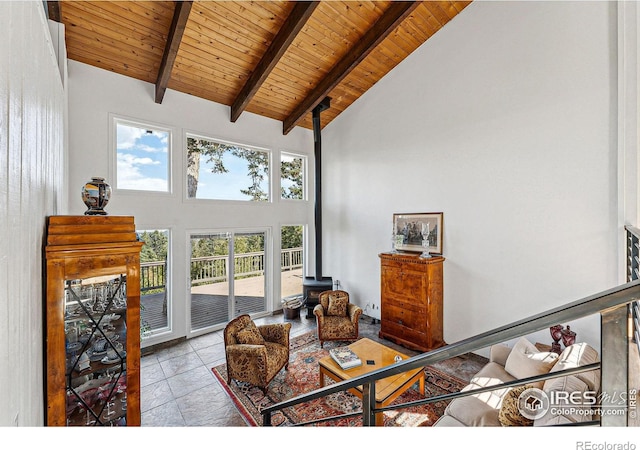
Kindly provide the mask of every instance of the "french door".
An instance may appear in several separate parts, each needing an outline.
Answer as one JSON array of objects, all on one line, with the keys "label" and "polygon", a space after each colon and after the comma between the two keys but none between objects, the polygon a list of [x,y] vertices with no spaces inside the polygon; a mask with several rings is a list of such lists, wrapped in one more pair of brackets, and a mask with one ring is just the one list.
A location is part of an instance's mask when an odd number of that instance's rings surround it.
[{"label": "french door", "polygon": [[263,313],[267,311],[266,292],[266,284],[268,267],[266,249],[267,231],[223,232],[201,233],[190,234],[190,290],[191,332],[213,327],[218,328],[239,315]]}]

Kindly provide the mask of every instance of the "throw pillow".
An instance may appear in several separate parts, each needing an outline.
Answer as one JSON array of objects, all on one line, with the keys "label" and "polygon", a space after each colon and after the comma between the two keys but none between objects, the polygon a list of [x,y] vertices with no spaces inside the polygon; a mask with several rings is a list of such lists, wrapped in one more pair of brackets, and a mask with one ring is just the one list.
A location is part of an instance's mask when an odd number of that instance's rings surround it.
[{"label": "throw pillow", "polygon": [[589,404],[589,397],[585,396],[585,392],[590,391],[589,386],[583,381],[575,376],[566,376],[561,378],[550,379],[545,382],[543,390],[551,399],[551,392],[557,392],[568,393],[573,396],[570,404],[567,400],[559,400],[554,404],[550,404],[550,408],[547,413],[534,421],[534,426],[541,426],[578,423],[579,422],[589,421],[593,419],[591,412],[595,412],[598,406]]},{"label": "throw pillow", "polygon": [[336,295],[331,294],[329,297],[329,302],[327,312],[327,316],[346,316],[347,312],[348,297],[339,297]]},{"label": "throw pillow", "polygon": [[[537,348],[524,337],[521,337],[514,346],[507,359],[505,365],[505,369],[509,374],[518,379],[521,379],[529,377],[548,373],[557,361],[558,355],[552,352],[539,352]],[[544,381],[534,383],[534,387],[542,388]]]},{"label": "throw pillow", "polygon": [[527,389],[534,387],[531,385],[526,385],[524,386],[516,387],[509,390],[503,398],[501,407],[499,413],[498,418],[502,426],[529,426],[533,425],[534,421],[523,416],[520,412],[518,404],[520,395]]},{"label": "throw pillow", "polygon": [[237,333],[236,336],[237,341],[241,344],[258,345],[264,345],[265,341],[259,330],[253,322],[246,327],[242,330]]}]

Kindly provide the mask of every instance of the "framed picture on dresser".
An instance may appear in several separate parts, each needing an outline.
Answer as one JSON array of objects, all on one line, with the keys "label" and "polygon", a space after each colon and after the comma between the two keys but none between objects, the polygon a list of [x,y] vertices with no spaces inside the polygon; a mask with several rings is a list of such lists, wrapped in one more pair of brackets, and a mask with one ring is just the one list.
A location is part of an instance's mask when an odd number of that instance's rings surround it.
[{"label": "framed picture on dresser", "polygon": [[399,251],[414,252],[423,252],[428,251],[429,254],[442,255],[443,237],[443,212],[433,212],[431,213],[395,213],[393,216],[393,230],[395,246],[395,250]]}]

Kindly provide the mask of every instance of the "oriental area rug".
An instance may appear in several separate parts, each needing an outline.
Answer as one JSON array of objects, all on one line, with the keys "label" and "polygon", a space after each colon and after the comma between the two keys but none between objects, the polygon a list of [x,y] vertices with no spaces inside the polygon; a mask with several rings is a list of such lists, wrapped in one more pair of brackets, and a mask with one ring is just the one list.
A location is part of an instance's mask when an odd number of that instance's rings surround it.
[{"label": "oriental area rug", "polygon": [[[319,389],[319,372],[318,361],[328,355],[328,348],[321,349],[315,332],[311,332],[291,339],[289,369],[280,371],[269,385],[265,396],[260,388],[234,380],[227,384],[226,364],[214,367],[212,371],[250,426],[262,426],[262,409],[285,400]],[[322,418],[362,411],[362,401],[350,392],[340,392],[274,413],[271,419],[272,426],[289,426]],[[443,414],[448,402],[441,401],[431,404],[384,412],[384,426],[399,427],[431,426]],[[425,369],[425,391],[428,396],[433,396],[457,392],[468,383],[428,366]],[[315,424],[319,426],[362,426],[362,416],[357,416]],[[396,399],[392,404],[401,403],[422,399],[417,384]],[[326,383],[333,383],[328,377]]]}]

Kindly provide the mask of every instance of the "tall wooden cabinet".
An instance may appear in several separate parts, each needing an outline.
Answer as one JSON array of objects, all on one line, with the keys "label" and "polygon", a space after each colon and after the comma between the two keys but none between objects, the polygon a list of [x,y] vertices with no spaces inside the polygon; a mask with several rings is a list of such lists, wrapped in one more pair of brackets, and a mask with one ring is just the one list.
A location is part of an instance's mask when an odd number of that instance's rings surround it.
[{"label": "tall wooden cabinet", "polygon": [[379,336],[409,348],[420,351],[428,351],[444,345],[443,334],[443,257],[420,258],[419,254],[401,253],[381,253],[379,257],[381,262],[381,328]]},{"label": "tall wooden cabinet", "polygon": [[47,411],[46,424],[50,426],[140,426],[140,250],[143,243],[137,240],[133,216],[53,216],[48,218],[45,253],[46,261],[46,346],[45,350]]}]

